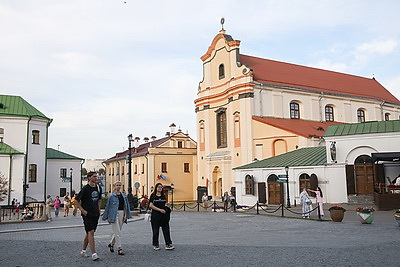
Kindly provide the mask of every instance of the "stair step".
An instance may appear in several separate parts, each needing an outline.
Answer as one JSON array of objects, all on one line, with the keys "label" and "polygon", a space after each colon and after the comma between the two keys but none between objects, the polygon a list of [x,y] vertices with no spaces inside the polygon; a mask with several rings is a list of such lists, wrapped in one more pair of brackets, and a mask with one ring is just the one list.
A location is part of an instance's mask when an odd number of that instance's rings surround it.
[{"label": "stair step", "polygon": [[352,204],[355,205],[359,204],[370,205],[374,205],[374,199],[372,195],[349,195],[348,198],[348,204]]}]

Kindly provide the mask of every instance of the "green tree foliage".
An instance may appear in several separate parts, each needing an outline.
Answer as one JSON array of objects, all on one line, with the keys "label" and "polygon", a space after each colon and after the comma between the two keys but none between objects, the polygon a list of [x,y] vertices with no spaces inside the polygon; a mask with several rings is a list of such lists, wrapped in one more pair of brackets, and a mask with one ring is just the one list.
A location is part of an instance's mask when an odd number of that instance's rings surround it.
[{"label": "green tree foliage", "polygon": [[4,175],[0,172],[0,202],[5,200],[8,194],[8,181]]}]

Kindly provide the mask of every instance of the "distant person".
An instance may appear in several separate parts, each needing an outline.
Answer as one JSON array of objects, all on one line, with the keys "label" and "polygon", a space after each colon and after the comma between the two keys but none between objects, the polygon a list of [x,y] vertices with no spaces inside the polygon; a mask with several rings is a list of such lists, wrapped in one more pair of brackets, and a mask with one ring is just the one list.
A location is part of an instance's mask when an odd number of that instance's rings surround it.
[{"label": "distant person", "polygon": [[169,225],[171,209],[166,206],[166,199],[163,193],[163,186],[161,183],[157,183],[150,197],[150,201],[149,206],[152,210],[151,215],[151,223],[153,234],[152,242],[154,251],[160,250],[159,243],[159,229],[161,226],[166,246],[165,247],[166,250],[172,250],[175,248],[172,243],[170,236],[170,229]]},{"label": "distant person", "polygon": [[59,197],[60,196],[56,196],[55,200],[54,201],[55,217],[58,217],[59,214],[59,210],[61,206],[61,201]]},{"label": "distant person", "polygon": [[21,221],[25,220],[29,220],[33,219],[34,215],[33,209],[30,207],[26,207],[24,210],[23,215],[22,213]]},{"label": "distant person", "polygon": [[52,200],[51,195],[48,194],[46,200],[46,210],[47,218],[47,222],[50,222],[52,220],[51,215],[51,210],[54,205],[53,198]]},{"label": "distant person", "polygon": [[13,198],[11,204],[12,208],[12,212],[14,212],[16,204],[16,200],[17,199]]},{"label": "distant person", "polygon": [[301,192],[299,196],[301,205],[302,205],[302,217],[305,218],[310,218],[310,213],[312,209],[312,201],[309,196],[307,192],[307,189],[304,187],[302,192]]},{"label": "distant person", "polygon": [[130,206],[126,195],[121,192],[122,183],[117,181],[114,185],[114,192],[109,196],[105,210],[102,219],[107,220],[111,224],[113,233],[111,240],[108,246],[110,251],[110,252],[114,252],[114,247],[116,244],[118,255],[125,255],[124,251],[122,250],[121,239],[121,232],[123,224],[127,222],[127,219],[131,218]]},{"label": "distant person", "polygon": [[64,217],[65,217],[69,215],[69,211],[71,203],[71,199],[68,192],[67,192],[63,199],[64,209]]},{"label": "distant person", "polygon": [[74,190],[72,193],[71,201],[71,205],[72,211],[73,216],[76,216],[77,214],[77,206],[73,203],[75,202],[76,194]]},{"label": "distant person", "polygon": [[236,210],[236,201],[235,197],[231,191],[231,193],[229,199],[230,200],[231,208],[231,212],[237,211]]},{"label": "distant person", "polygon": [[222,199],[224,206],[224,212],[227,212],[228,210],[229,202],[230,198],[228,192],[226,191],[223,196]]},{"label": "distant person", "polygon": [[207,207],[208,203],[207,205],[208,199],[208,197],[206,192],[204,192],[202,198],[202,203],[205,210],[207,211]]},{"label": "distant person", "polygon": [[96,252],[95,245],[94,232],[96,231],[100,215],[101,199],[101,193],[102,195],[101,187],[96,183],[97,179],[97,172],[90,172],[87,174],[88,184],[83,187],[76,197],[74,203],[80,211],[83,219],[86,234],[83,241],[82,249],[80,255],[84,257],[88,257],[90,256],[86,253],[86,249],[89,244],[92,255],[92,260],[95,261],[99,259],[99,257]]},{"label": "distant person", "polygon": [[323,195],[322,191],[320,187],[317,187],[316,190],[307,189],[308,191],[313,192],[316,194],[316,202],[319,208],[320,215],[323,216],[324,216],[323,205]]}]

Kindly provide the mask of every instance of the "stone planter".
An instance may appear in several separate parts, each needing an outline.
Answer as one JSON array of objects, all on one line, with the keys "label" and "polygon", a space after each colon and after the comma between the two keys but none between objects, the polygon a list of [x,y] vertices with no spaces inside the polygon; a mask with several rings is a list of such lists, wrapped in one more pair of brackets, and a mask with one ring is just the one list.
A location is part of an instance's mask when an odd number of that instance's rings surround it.
[{"label": "stone planter", "polygon": [[369,213],[357,212],[358,217],[361,223],[364,224],[370,224],[372,223],[374,218],[374,214],[373,212]]},{"label": "stone planter", "polygon": [[337,222],[342,222],[342,221],[344,217],[344,211],[342,210],[330,210],[330,214],[332,221]]},{"label": "stone planter", "polygon": [[394,216],[397,223],[400,228],[400,213],[395,213]]}]

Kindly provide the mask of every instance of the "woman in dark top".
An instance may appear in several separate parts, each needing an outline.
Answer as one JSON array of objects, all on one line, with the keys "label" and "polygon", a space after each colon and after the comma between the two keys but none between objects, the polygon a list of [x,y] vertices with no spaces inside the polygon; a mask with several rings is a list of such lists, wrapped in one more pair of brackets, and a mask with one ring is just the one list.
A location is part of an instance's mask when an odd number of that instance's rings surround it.
[{"label": "woman in dark top", "polygon": [[171,209],[166,206],[166,199],[163,193],[163,186],[160,182],[155,185],[155,188],[150,197],[149,206],[152,210],[151,217],[151,224],[153,233],[153,237],[152,241],[154,250],[160,250],[159,243],[159,229],[161,226],[166,246],[165,250],[174,250],[170,236],[170,230],[169,225],[170,215]]}]

